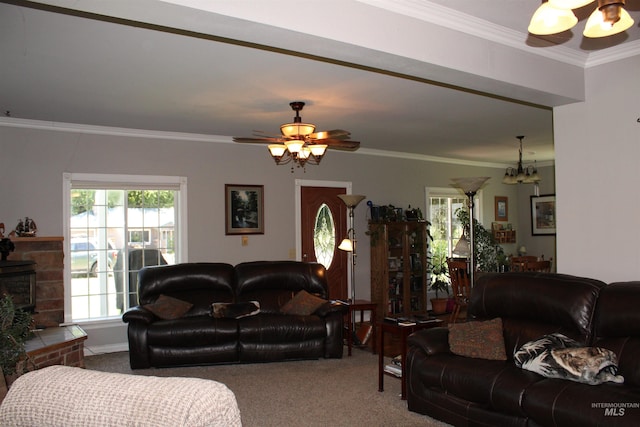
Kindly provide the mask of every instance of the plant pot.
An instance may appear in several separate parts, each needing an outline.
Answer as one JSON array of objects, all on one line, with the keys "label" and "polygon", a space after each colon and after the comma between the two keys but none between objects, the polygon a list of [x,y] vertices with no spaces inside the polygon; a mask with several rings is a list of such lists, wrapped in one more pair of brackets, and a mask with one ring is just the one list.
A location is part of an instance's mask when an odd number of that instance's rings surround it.
[{"label": "plant pot", "polygon": [[435,298],[431,300],[433,314],[439,315],[440,314],[445,314],[447,311],[447,305],[448,299],[446,298]]}]

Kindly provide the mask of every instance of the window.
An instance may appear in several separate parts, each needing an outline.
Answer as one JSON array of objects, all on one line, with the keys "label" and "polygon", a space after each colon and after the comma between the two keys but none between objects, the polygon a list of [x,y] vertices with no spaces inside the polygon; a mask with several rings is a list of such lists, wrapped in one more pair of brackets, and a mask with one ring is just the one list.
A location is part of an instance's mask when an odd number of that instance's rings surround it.
[{"label": "window", "polygon": [[186,178],[177,177],[101,175],[85,174],[65,174],[65,261],[65,296],[65,322],[117,318],[131,306],[137,305],[137,273],[143,266],[172,264],[186,260],[185,230],[186,206]]},{"label": "window", "polygon": [[[456,216],[457,209],[467,209],[468,203],[468,198],[456,190],[445,188],[427,188],[428,214],[428,219],[431,223],[430,231],[433,238],[431,249],[432,263],[442,263],[446,258],[451,257],[454,248],[462,233],[462,227]],[[475,200],[475,205],[474,212],[478,212],[480,204],[481,196],[479,192]]]}]

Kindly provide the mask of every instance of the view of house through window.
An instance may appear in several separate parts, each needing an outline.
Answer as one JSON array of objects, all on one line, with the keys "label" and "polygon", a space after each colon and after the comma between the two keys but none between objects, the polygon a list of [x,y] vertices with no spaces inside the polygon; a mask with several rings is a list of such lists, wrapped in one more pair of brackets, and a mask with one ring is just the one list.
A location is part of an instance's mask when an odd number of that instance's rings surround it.
[{"label": "view of house through window", "polygon": [[455,194],[443,194],[431,193],[429,199],[429,220],[431,223],[430,231],[433,239],[431,246],[431,254],[433,266],[437,266],[444,262],[447,258],[452,256],[452,252],[457,242],[462,234],[462,227],[456,216],[456,211],[461,208],[466,209],[467,198],[463,196]]},{"label": "view of house through window", "polygon": [[92,189],[71,182],[68,231],[69,245],[65,260],[70,266],[71,279],[69,294],[72,320],[77,321],[119,316],[130,307],[137,305],[137,273],[144,266],[171,264],[177,263],[178,213],[179,189],[117,189],[111,185],[100,188],[93,183]]}]

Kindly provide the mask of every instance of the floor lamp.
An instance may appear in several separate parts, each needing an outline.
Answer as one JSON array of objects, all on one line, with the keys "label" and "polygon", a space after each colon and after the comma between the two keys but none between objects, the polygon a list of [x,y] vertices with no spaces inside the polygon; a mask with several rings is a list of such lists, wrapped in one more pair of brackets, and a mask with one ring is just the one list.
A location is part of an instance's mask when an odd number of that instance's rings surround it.
[{"label": "floor lamp", "polygon": [[344,203],[347,206],[349,214],[349,227],[346,238],[342,241],[338,247],[340,249],[351,253],[351,303],[355,303],[355,268],[357,252],[356,251],[356,237],[354,225],[354,208],[367,197],[363,195],[339,194],[338,196]]},{"label": "floor lamp", "polygon": [[474,287],[475,265],[474,226],[474,197],[479,189],[490,177],[474,177],[472,178],[456,178],[452,179],[455,185],[462,190],[469,199],[468,203],[469,211],[469,257],[469,275],[471,286]]}]

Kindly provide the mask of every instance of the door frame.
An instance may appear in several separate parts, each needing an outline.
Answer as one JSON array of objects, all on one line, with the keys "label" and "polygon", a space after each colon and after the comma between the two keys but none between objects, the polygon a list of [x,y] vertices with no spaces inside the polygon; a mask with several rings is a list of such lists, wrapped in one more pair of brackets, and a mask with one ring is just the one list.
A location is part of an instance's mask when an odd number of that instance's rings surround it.
[{"label": "door frame", "polygon": [[[295,259],[298,261],[302,261],[301,228],[301,191],[302,187],[330,187],[335,188],[337,187],[346,189],[346,194],[352,194],[352,182],[342,181],[307,180],[304,179],[295,179],[295,245],[296,255]],[[347,295],[352,295],[351,291],[352,287],[351,279],[352,275],[352,262],[347,262]],[[348,214],[345,218],[347,230],[348,228]]]}]

